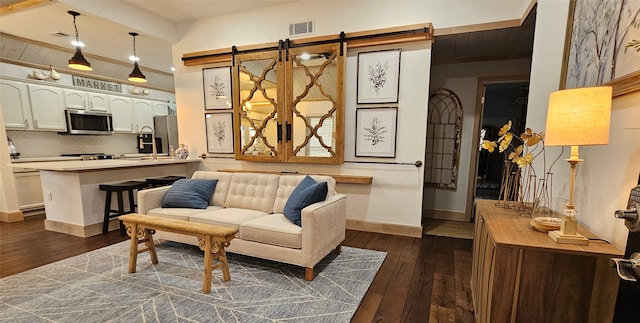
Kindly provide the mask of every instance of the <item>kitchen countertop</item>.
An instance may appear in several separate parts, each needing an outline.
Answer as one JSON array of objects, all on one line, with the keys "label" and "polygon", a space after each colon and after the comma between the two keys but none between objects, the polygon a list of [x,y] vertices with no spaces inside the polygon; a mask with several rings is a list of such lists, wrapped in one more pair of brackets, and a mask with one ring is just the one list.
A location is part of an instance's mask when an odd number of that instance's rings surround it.
[{"label": "kitchen countertop", "polygon": [[75,160],[27,162],[23,163],[12,164],[11,167],[27,168],[50,171],[72,172],[96,170],[103,170],[113,168],[138,167],[142,167],[189,163],[197,163],[201,161],[200,159],[185,159],[187,160],[177,159],[163,158],[158,160],[150,159],[146,159],[142,160],[138,159],[115,159],[93,160]]},{"label": "kitchen countertop", "polygon": [[80,160],[83,158],[79,157],[63,157],[57,156],[59,157],[33,157],[27,158],[11,159],[11,163],[24,163],[39,162],[60,161],[65,161]]},{"label": "kitchen countertop", "polygon": [[[54,156],[50,157],[33,157],[23,158],[23,157],[16,159],[11,159],[11,163],[21,163],[40,162],[59,161],[63,161],[82,160],[82,157],[78,156]],[[114,154],[120,158],[118,159],[139,159],[143,157],[147,157],[151,154],[143,153],[133,153],[129,154]],[[159,152],[158,157],[162,157],[164,158],[168,157],[168,154],[160,154]]]}]

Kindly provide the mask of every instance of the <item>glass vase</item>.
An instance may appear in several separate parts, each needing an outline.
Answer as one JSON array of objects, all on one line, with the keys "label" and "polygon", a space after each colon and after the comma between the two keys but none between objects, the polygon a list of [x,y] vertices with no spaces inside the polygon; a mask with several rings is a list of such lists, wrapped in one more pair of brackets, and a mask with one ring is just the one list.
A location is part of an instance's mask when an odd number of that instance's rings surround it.
[{"label": "glass vase", "polygon": [[531,224],[536,231],[547,232],[553,230],[559,230],[561,221],[561,210],[565,207],[567,200],[560,198],[552,198],[551,193],[550,176],[548,176],[546,180],[541,178],[540,183],[540,188],[538,196],[535,201],[532,217]]}]

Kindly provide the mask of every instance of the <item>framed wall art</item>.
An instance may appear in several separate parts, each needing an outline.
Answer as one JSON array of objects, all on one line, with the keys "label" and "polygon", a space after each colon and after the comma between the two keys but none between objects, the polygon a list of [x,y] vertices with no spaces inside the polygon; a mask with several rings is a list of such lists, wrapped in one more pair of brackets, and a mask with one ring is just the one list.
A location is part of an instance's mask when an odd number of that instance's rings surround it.
[{"label": "framed wall art", "polygon": [[400,49],[393,50],[358,53],[358,60],[357,87],[357,103],[398,103],[400,63]]},{"label": "framed wall art", "polygon": [[572,0],[570,6],[562,74],[560,88],[575,88],[602,85],[606,84],[613,86],[613,95],[616,96],[640,90],[640,1],[633,0],[607,1]]},{"label": "framed wall art", "polygon": [[203,85],[205,106],[205,110],[226,109],[232,108],[231,91],[231,67],[219,67],[217,68],[209,68],[203,69]]},{"label": "framed wall art", "polygon": [[387,108],[356,108],[356,136],[355,153],[356,157],[384,157],[395,158],[397,117],[397,108],[393,107]]},{"label": "framed wall art", "polygon": [[233,112],[225,112],[221,113],[205,113],[207,144],[207,153],[233,153],[233,120]]}]

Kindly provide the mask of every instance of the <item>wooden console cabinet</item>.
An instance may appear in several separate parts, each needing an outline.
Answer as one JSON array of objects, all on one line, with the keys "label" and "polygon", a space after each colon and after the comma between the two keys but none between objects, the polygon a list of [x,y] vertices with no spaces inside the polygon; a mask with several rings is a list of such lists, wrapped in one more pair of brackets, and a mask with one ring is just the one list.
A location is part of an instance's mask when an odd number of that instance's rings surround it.
[{"label": "wooden console cabinet", "polygon": [[[514,212],[495,206],[496,200],[477,200],[476,205],[476,218],[471,286],[476,318],[477,323],[490,322],[612,322],[619,280],[616,270],[608,265],[609,257],[622,257],[624,253],[606,242],[599,240],[591,240],[587,246],[557,244],[545,233],[534,231],[529,224],[530,218],[521,216]],[[590,239],[596,238],[594,234],[579,227],[579,232]]]}]

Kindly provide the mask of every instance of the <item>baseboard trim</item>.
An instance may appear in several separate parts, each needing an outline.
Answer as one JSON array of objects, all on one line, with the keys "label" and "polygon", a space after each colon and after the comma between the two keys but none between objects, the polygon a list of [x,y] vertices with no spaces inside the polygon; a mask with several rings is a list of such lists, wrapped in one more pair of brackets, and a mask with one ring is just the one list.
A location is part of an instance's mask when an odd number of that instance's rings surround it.
[{"label": "baseboard trim", "polygon": [[45,230],[57,232],[71,235],[81,237],[88,237],[97,235],[102,233],[102,223],[98,223],[87,226],[83,226],[79,225],[45,219],[44,224]]},{"label": "baseboard trim", "polygon": [[436,210],[424,209],[423,212],[423,218],[432,219],[446,220],[457,221],[467,222],[466,214],[463,212],[444,211],[440,210]]},{"label": "baseboard trim", "polygon": [[346,228],[350,230],[362,231],[379,233],[420,238],[422,237],[422,226],[412,226],[374,222],[346,219]]},{"label": "baseboard trim", "polygon": [[[362,231],[379,233],[419,238],[421,238],[423,230],[422,226],[411,226],[356,220],[352,220],[346,219],[346,228],[350,230]],[[87,226],[78,225],[46,219],[44,220],[45,230],[63,233],[80,237],[87,237],[97,235],[102,233],[102,223],[98,223]],[[115,219],[111,219],[109,227],[109,231],[119,228],[119,222]]]},{"label": "baseboard trim", "polygon": [[3,222],[10,222],[8,223],[23,221],[24,219],[24,215],[22,211],[8,212],[0,211],[0,221]]}]

